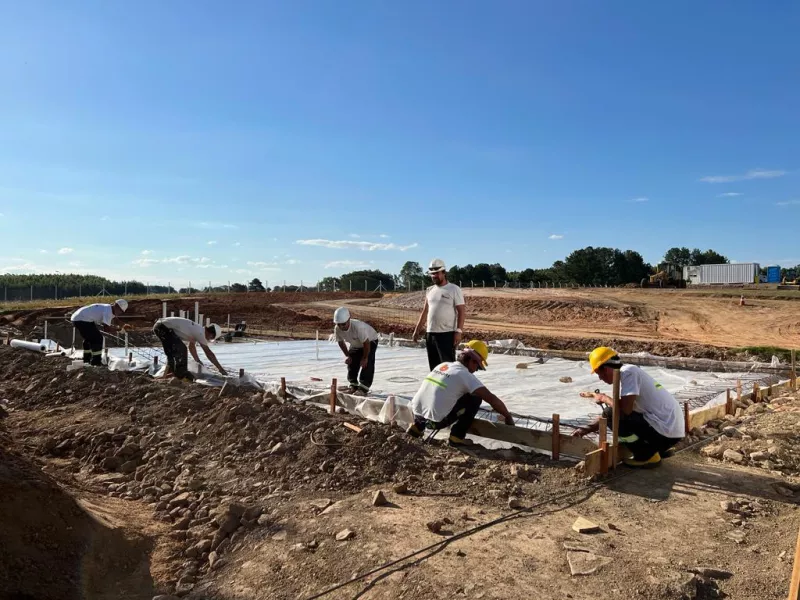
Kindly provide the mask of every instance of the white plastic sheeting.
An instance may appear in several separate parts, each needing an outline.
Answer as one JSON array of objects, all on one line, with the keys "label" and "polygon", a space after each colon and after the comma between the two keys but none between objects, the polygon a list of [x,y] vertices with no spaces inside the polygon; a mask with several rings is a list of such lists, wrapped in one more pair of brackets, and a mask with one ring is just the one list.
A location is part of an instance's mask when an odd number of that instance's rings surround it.
[{"label": "white plastic sheeting", "polygon": [[[578,397],[579,391],[599,389],[610,394],[610,388],[591,373],[586,362],[552,358],[541,364],[527,357],[490,354],[489,369],[476,374],[488,388],[505,402],[511,411],[518,414],[548,417],[557,412],[563,420],[600,413],[594,402]],[[235,376],[241,367],[246,371],[245,382],[258,382],[268,389],[276,389],[281,377],[285,377],[290,389],[302,390],[302,395],[321,395],[330,389],[331,379],[336,377],[341,388],[347,384],[345,358],[336,344],[319,342],[319,360],[316,341],[217,343],[211,346],[221,363]],[[426,351],[415,348],[381,345],[376,354],[376,371],[371,396],[384,399],[390,394],[396,395],[398,408],[411,398],[428,372]],[[719,385],[721,379],[730,382],[729,387],[735,387],[738,373],[716,374],[648,367],[642,368],[673,393],[711,385]],[[130,367],[122,349],[110,349],[110,368],[117,370],[153,370],[134,354],[134,362]],[[222,383],[209,374],[206,383]],[[528,363],[528,369],[516,369],[518,363]],[[561,377],[571,377],[571,383],[559,382]]]}]

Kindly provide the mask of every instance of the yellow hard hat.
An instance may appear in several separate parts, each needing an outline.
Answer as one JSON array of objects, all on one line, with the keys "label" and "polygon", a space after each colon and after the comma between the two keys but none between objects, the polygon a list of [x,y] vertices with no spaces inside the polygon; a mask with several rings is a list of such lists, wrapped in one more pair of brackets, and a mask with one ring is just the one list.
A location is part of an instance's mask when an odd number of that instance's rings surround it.
[{"label": "yellow hard hat", "polygon": [[465,344],[469,348],[475,351],[480,357],[484,368],[487,366],[488,351],[488,347],[483,341],[479,340],[472,340]]},{"label": "yellow hard hat", "polygon": [[616,351],[608,347],[597,347],[589,354],[589,362],[593,373],[596,373],[598,369],[611,359],[617,355]]}]

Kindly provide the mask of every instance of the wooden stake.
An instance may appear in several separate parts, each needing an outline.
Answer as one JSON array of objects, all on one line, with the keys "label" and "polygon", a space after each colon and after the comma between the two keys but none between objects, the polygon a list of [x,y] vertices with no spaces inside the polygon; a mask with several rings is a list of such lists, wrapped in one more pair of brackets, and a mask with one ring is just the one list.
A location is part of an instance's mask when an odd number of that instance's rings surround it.
[{"label": "wooden stake", "polygon": [[800,600],[800,534],[799,532],[796,545],[791,582],[790,585],[789,600]]},{"label": "wooden stake", "polygon": [[239,371],[239,378],[243,378],[245,372],[243,368],[240,368]]},{"label": "wooden stake", "polygon": [[689,406],[688,402],[684,402],[683,407],[685,426],[685,434],[688,435],[690,430],[690,419]]},{"label": "wooden stake", "polygon": [[559,460],[560,444],[560,414],[552,414],[552,447],[551,451],[553,460]]},{"label": "wooden stake", "polygon": [[734,414],[732,397],[731,390],[727,388],[726,393],[726,414]]},{"label": "wooden stake", "polygon": [[619,369],[613,369],[613,381],[612,385],[613,395],[613,413],[612,436],[612,449],[611,454],[612,468],[616,469],[618,458],[618,447],[620,412],[620,378],[621,374]]},{"label": "wooden stake", "polygon": [[754,381],[753,387],[752,398],[753,403],[761,401],[760,400],[760,396],[758,383]]},{"label": "wooden stake", "polygon": [[791,388],[793,392],[797,390],[796,373],[796,353],[793,348],[791,351]]},{"label": "wooden stake", "polygon": [[337,391],[337,379],[332,379],[330,395],[330,413],[334,415],[336,411]]},{"label": "wooden stake", "polygon": [[355,425],[348,422],[343,422],[342,425],[347,428],[353,431],[357,434],[361,434],[362,430],[361,428]]},{"label": "wooden stake", "polygon": [[280,391],[281,397],[286,398],[286,381],[285,377],[281,377],[280,384]]},{"label": "wooden stake", "polygon": [[132,352],[129,352],[128,357],[129,366],[131,363],[132,365]]},{"label": "wooden stake", "polygon": [[154,369],[158,370],[158,356],[154,356],[153,359],[153,365]]},{"label": "wooden stake", "polygon": [[598,447],[603,451],[603,455],[600,472],[605,475],[608,472],[609,464],[609,457],[607,439],[607,418],[601,417],[598,423],[599,443]]},{"label": "wooden stake", "polygon": [[741,403],[742,397],[742,386],[741,381],[742,380],[738,379],[737,380],[736,398],[737,404]]}]

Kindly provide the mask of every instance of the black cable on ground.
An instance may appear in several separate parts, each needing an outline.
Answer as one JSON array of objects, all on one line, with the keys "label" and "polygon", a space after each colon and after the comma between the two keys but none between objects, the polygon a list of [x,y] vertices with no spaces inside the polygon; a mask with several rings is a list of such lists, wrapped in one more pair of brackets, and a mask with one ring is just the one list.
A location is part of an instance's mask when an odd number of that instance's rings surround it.
[{"label": "black cable on ground", "polygon": [[[530,516],[541,516],[530,514],[533,510],[556,502],[561,499],[569,497],[588,490],[596,490],[636,472],[632,470],[624,471],[600,482],[590,483],[571,491],[560,494],[548,499],[485,523],[476,526],[446,539],[441,540],[398,559],[388,562],[350,580],[335,585],[323,591],[308,597],[304,600],[316,600],[345,587],[388,569],[426,552],[437,553],[453,542],[473,535],[483,530],[519,517]],[[684,447],[673,453],[675,455],[700,445],[712,441],[725,434],[721,433],[709,437]],[[368,585],[368,589],[382,577],[382,575]],[[359,598],[365,590],[361,590],[354,598]]]}]

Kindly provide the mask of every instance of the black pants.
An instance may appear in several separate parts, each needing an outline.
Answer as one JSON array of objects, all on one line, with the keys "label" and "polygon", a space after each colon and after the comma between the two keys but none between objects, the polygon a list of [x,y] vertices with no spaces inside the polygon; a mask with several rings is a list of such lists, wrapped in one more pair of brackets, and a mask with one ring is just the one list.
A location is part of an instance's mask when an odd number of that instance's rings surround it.
[{"label": "black pants", "polygon": [[[365,391],[369,391],[374,379],[376,350],[378,345],[376,340],[363,348],[354,348],[351,346],[348,352],[348,356],[350,360],[348,367],[347,379],[351,386],[355,388],[360,388]],[[367,366],[361,370],[360,364],[364,356],[365,351],[368,352],[367,361]]]},{"label": "black pants", "polygon": [[[637,412],[633,412],[629,415],[620,415],[619,434],[620,445],[624,446],[632,452],[635,460],[647,460],[657,453],[662,453],[681,441],[682,438],[668,438],[660,434],[647,422],[642,414]],[[609,423],[613,423],[613,411],[611,407],[606,406],[603,411],[603,415]]]},{"label": "black pants", "polygon": [[455,362],[455,332],[443,332],[441,333],[426,333],[426,346],[430,370],[432,371],[436,366],[445,362]]},{"label": "black pants", "polygon": [[445,418],[438,422],[434,422],[429,425],[423,417],[415,416],[415,422],[420,429],[424,429],[427,425],[436,430],[445,428],[452,425],[451,430],[451,435],[459,438],[464,439],[482,403],[481,399],[477,396],[469,394],[464,394],[456,403],[451,411]]},{"label": "black pants", "polygon": [[76,321],[72,323],[83,339],[83,363],[101,367],[102,363],[103,336],[96,323],[92,322]]},{"label": "black pants", "polygon": [[186,346],[182,340],[170,329],[163,324],[161,323],[155,325],[153,331],[161,342],[167,358],[167,369],[180,379],[194,379],[188,370],[188,354]]}]

